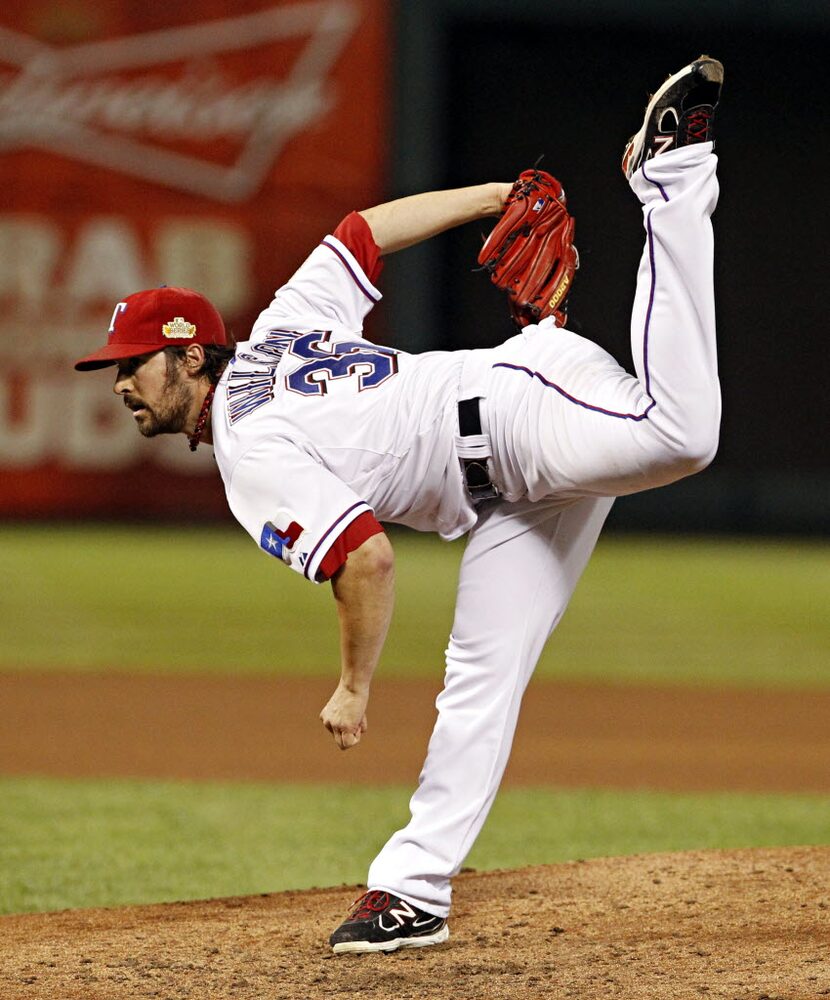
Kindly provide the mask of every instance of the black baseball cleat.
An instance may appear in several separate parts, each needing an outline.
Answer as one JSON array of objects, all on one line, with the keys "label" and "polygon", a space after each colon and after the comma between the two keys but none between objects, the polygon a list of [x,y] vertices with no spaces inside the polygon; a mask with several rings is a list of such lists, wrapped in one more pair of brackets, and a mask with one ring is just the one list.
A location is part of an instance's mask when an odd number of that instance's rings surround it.
[{"label": "black baseball cleat", "polygon": [[382,890],[370,890],[355,902],[345,922],[331,934],[330,943],[334,953],[388,952],[403,948],[422,947],[442,943],[449,938],[449,930],[446,920],[423,911],[399,897]]},{"label": "black baseball cleat", "polygon": [[641,129],[629,140],[622,159],[622,170],[628,179],[648,159],[670,150],[701,142],[714,141],[714,113],[717,106],[724,75],[723,64],[707,55],[701,55],[698,59],[667,79],[648,102]]}]

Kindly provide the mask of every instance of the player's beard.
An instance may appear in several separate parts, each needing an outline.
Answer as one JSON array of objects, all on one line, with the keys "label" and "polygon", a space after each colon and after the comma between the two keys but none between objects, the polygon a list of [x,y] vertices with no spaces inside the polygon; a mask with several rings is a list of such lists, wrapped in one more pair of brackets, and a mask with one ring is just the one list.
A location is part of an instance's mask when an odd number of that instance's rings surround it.
[{"label": "player's beard", "polygon": [[190,411],[192,400],[192,392],[188,383],[181,375],[181,371],[177,359],[167,356],[167,367],[161,400],[153,409],[142,401],[143,411],[136,419],[139,431],[144,437],[152,437],[161,434],[175,434],[183,431]]}]

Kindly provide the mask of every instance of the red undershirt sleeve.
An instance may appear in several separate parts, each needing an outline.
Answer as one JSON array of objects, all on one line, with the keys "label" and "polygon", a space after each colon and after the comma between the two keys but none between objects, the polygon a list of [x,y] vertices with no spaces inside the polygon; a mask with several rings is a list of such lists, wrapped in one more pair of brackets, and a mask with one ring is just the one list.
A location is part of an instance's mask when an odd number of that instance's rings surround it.
[{"label": "red undershirt sleeve", "polygon": [[383,531],[382,527],[370,511],[366,511],[353,520],[334,542],[321,562],[317,575],[317,580],[321,582],[329,579],[346,563],[349,553],[360,547],[366,540],[374,535]]},{"label": "red undershirt sleeve", "polygon": [[375,242],[370,227],[363,217],[357,212],[352,212],[341,221],[332,235],[345,245],[356,259],[371,283],[375,284],[381,273],[383,266],[379,248]]}]

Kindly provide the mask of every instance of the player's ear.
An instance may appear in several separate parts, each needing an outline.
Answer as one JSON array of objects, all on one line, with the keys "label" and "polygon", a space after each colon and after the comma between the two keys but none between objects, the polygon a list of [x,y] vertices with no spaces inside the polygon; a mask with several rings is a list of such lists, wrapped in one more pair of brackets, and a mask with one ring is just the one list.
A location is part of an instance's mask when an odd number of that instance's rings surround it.
[{"label": "player's ear", "polygon": [[188,374],[195,377],[199,374],[204,366],[205,360],[205,353],[201,344],[194,343],[189,345],[185,348],[184,355],[184,365]]}]

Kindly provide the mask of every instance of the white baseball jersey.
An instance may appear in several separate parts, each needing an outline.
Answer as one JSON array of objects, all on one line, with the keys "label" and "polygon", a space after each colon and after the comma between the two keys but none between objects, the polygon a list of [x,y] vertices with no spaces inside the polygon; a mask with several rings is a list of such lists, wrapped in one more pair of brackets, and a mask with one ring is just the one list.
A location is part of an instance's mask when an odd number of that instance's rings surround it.
[{"label": "white baseball jersey", "polygon": [[328,235],[258,317],[249,341],[238,345],[236,355],[220,381],[213,406],[212,426],[215,452],[233,514],[262,547],[314,582],[322,559],[345,528],[362,513],[371,509],[378,520],[399,523],[454,539],[468,530],[477,517],[465,489],[454,443],[457,426],[458,383],[466,352],[433,352],[416,356],[372,344],[361,336],[363,319],[381,297],[352,253],[339,239]]}]

